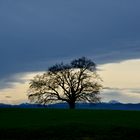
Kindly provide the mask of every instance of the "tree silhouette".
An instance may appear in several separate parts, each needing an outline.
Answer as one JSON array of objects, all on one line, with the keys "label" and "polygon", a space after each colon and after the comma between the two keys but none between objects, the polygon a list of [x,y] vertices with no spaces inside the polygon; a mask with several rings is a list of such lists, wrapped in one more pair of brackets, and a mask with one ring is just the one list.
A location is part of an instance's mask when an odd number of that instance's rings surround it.
[{"label": "tree silhouette", "polygon": [[99,94],[101,89],[102,89],[102,85],[100,83],[101,79],[100,78],[96,72],[96,66],[94,62],[89,59],[88,59],[84,57],[77,59],[73,60],[70,64],[64,64],[62,63],[53,65],[53,66],[48,68],[48,71],[44,73],[41,75],[37,75],[32,79],[30,83],[29,90],[28,98],[30,102],[43,104],[48,104],[50,103],[63,101],[68,103],[70,108],[74,110],[76,102],[99,102],[100,100]]}]

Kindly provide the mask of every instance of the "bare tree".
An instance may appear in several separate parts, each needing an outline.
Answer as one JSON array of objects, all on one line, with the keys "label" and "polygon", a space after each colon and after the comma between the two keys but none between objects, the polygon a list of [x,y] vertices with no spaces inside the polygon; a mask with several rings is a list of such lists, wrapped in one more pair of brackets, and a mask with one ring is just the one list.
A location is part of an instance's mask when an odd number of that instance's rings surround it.
[{"label": "bare tree", "polygon": [[102,85],[100,84],[101,80],[97,73],[96,72],[96,66],[94,62],[89,59],[88,59],[84,57],[77,59],[73,60],[70,64],[64,64],[62,63],[53,65],[53,66],[47,69],[49,70],[41,75],[36,75],[33,80],[31,80],[30,84],[28,97],[31,102],[43,104],[48,104],[50,103],[63,101],[68,103],[70,108],[74,110],[76,102],[99,102],[100,100],[99,94],[101,89],[102,89]]}]

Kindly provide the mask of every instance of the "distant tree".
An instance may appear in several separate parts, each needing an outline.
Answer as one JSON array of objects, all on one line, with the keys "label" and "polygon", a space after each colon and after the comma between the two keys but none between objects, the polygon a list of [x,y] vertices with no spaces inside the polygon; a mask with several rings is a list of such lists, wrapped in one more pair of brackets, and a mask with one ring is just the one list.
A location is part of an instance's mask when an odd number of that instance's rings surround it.
[{"label": "distant tree", "polygon": [[75,107],[76,102],[99,102],[100,100],[99,94],[101,89],[102,89],[102,85],[100,83],[101,79],[100,78],[96,72],[96,66],[94,62],[89,59],[88,59],[84,57],[77,59],[73,60],[70,64],[63,64],[63,63],[52,65],[54,66],[49,67],[47,72],[46,72],[41,75],[37,75],[32,79],[30,83],[29,90],[28,98],[31,102],[35,103],[46,104],[63,101],[68,103],[70,109],[74,109]]}]

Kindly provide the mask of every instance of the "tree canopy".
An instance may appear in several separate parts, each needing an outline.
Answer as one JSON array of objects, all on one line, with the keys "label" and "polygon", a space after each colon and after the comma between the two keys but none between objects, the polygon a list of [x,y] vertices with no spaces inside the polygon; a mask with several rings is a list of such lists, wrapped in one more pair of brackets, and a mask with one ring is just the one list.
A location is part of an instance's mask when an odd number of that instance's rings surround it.
[{"label": "tree canopy", "polygon": [[49,67],[47,71],[41,75],[36,75],[30,82],[28,98],[29,98],[30,102],[42,104],[47,104],[61,102],[63,101],[68,103],[71,109],[75,108],[76,101],[77,102],[92,102],[92,103],[101,101],[100,100],[100,96],[99,98],[100,91],[102,88],[101,82],[101,78],[99,76],[96,71],[96,64],[91,60],[86,58],[86,57],[82,57],[78,59],[76,59],[67,64],[62,63],[53,65],[54,66]]}]

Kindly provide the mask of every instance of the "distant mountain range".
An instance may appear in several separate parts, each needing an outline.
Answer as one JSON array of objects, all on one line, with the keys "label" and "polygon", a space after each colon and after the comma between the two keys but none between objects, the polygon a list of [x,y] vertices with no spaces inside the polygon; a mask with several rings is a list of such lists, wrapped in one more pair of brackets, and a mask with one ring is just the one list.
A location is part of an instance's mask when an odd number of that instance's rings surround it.
[{"label": "distant mountain range", "polygon": [[[140,103],[136,104],[130,104],[132,103],[126,104],[120,103],[117,101],[113,101],[115,100],[111,101],[108,103],[77,103],[76,106],[77,109],[98,109],[113,110],[140,110]],[[61,103],[46,105],[34,104],[25,103],[17,105],[4,104],[0,104],[0,108],[61,108],[65,109],[63,108],[68,108],[68,104],[66,103]]]}]

